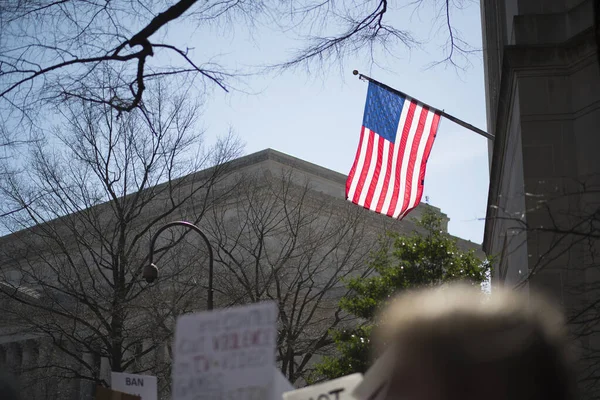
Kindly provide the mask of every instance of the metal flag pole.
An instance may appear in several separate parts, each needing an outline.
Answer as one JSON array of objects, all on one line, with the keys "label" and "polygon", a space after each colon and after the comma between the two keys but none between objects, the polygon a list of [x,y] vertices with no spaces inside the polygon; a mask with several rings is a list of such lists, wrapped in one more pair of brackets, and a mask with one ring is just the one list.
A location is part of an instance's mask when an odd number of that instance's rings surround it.
[{"label": "metal flag pole", "polygon": [[[439,109],[419,101],[424,106],[437,111],[441,116],[446,118],[490,140],[494,141],[494,136],[466,122],[443,111]],[[411,96],[409,96],[405,93],[384,84],[370,77],[360,73],[358,70],[354,70],[352,74],[357,75],[361,79],[371,82],[380,86],[384,88],[389,91],[404,97],[409,97],[414,98]]]}]

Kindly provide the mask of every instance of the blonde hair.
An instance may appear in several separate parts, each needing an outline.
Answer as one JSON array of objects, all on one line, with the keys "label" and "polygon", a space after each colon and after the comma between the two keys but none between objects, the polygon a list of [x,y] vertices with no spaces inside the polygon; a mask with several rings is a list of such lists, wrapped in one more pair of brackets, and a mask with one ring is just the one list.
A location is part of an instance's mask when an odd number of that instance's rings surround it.
[{"label": "blonde hair", "polygon": [[419,357],[426,352],[435,366],[436,382],[443,386],[446,398],[462,398],[478,384],[476,375],[496,387],[487,390],[500,390],[503,394],[499,398],[521,399],[560,400],[571,399],[574,395],[573,376],[566,327],[562,313],[541,296],[494,288],[492,295],[484,294],[479,287],[460,284],[452,284],[435,288],[407,292],[394,299],[380,317],[380,326],[375,336],[375,349],[381,351],[389,344],[394,344],[398,352],[397,357]]}]

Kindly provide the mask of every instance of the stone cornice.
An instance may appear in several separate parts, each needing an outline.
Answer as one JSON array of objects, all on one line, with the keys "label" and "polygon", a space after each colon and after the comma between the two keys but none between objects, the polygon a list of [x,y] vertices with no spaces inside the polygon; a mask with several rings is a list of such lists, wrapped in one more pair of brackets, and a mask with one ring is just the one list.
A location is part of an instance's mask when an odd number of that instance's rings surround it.
[{"label": "stone cornice", "polygon": [[[266,149],[261,151],[237,158],[217,167],[222,169],[223,174],[230,174],[252,165],[258,164],[265,161],[272,160],[305,172],[330,180],[335,183],[344,185],[346,180],[346,175],[334,171],[280,152],[272,149]],[[211,167],[206,169],[175,179],[169,184],[172,186],[187,185],[193,182],[201,182],[215,174],[215,167]],[[13,243],[21,235],[27,235],[35,226],[19,231],[0,237],[0,245],[4,244]],[[46,224],[55,224],[73,216],[73,213],[59,218],[48,220]],[[170,183],[166,182],[150,188],[142,189],[160,191]],[[105,202],[91,207],[101,210],[108,206],[109,202]],[[135,192],[128,195],[133,196]]]},{"label": "stone cornice", "polygon": [[568,41],[594,25],[594,0],[583,0],[577,4],[573,4],[558,12],[532,12],[525,10],[514,17],[512,28],[513,44],[518,45],[532,45],[539,44],[542,40],[545,45],[559,45]]}]

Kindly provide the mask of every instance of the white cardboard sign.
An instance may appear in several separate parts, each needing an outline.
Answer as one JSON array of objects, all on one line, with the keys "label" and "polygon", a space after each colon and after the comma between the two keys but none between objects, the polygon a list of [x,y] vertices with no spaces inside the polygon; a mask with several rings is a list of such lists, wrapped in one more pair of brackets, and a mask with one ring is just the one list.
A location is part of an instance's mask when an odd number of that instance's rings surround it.
[{"label": "white cardboard sign", "polygon": [[157,378],[154,376],[141,375],[115,372],[111,372],[111,389],[117,391],[124,393],[140,396],[142,400],[157,400]]},{"label": "white cardboard sign", "polygon": [[267,302],[209,312],[184,315],[178,318],[176,326],[172,378],[172,400],[244,400],[269,399],[273,397],[275,374],[274,375],[275,359],[277,308],[275,302]]},{"label": "white cardboard sign", "polygon": [[273,400],[281,400],[284,393],[295,390],[293,386],[281,372],[278,368],[274,368],[275,378],[274,383]]},{"label": "white cardboard sign", "polygon": [[359,385],[362,380],[362,374],[358,373],[353,374],[329,381],[290,392],[284,393],[283,400],[354,400],[352,392],[357,385]]},{"label": "white cardboard sign", "polygon": [[392,372],[394,368],[394,358],[397,353],[393,347],[391,347],[367,370],[363,379],[354,389],[352,394],[356,400],[382,400],[386,398]]}]

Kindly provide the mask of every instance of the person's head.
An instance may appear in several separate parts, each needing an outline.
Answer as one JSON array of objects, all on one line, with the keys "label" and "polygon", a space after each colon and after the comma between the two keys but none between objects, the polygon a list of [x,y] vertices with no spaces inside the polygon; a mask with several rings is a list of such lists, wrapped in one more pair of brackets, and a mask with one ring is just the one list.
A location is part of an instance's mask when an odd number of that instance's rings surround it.
[{"label": "person's head", "polygon": [[571,400],[574,393],[569,347],[562,313],[538,296],[495,288],[491,295],[486,295],[477,287],[462,285],[447,285],[437,288],[408,292],[395,299],[381,315],[380,328],[376,335],[376,346],[381,350],[385,347],[396,353],[393,359],[392,376],[387,399],[420,400],[506,400]]}]

